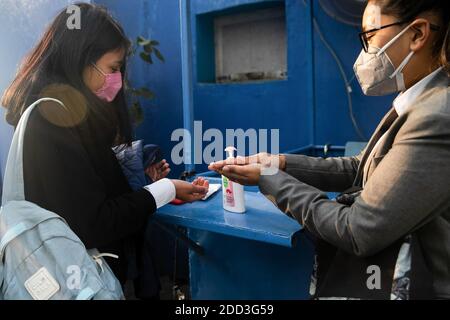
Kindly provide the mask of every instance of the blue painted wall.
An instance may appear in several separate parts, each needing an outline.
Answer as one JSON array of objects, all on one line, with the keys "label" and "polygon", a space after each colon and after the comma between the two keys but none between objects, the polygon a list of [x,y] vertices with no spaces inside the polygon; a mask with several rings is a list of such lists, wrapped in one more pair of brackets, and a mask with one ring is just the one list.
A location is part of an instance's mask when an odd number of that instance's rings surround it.
[{"label": "blue painted wall", "polygon": [[[197,41],[198,31],[205,32],[197,25],[206,14],[230,9],[243,8],[247,5],[274,2],[270,0],[191,0],[191,19],[193,71],[194,120],[203,120],[203,132],[209,128],[230,129],[266,128],[264,129],[280,128],[280,151],[286,151],[310,145],[320,145],[324,144],[343,145],[348,141],[360,140],[350,121],[344,83],[335,62],[312,27],[312,16],[315,16],[326,38],[342,61],[349,80],[353,77],[353,64],[361,49],[357,36],[359,28],[341,24],[325,14],[316,0],[285,0],[288,38],[288,80],[246,84],[214,84],[200,82],[205,78],[201,64],[208,65],[211,61],[205,60],[204,49]],[[183,127],[181,69],[180,21],[179,0],[97,0],[94,2],[106,5],[123,24],[129,36],[133,39],[142,34],[160,41],[162,51],[166,58],[166,63],[147,67],[137,59],[133,59],[130,70],[132,82],[137,86],[148,85],[156,92],[157,98],[146,106],[145,122],[137,131],[137,137],[162,146],[166,157],[170,157],[170,153],[176,142],[170,142],[172,130]],[[357,80],[353,79],[352,84],[355,116],[367,139],[392,103],[392,97],[376,98],[363,96]],[[184,166],[172,166],[175,177],[183,170]],[[199,172],[207,169],[204,165],[195,168]]]},{"label": "blue painted wall", "polygon": [[199,82],[198,70],[202,69],[196,64],[203,63],[204,59],[198,59],[200,49],[197,40],[197,20],[195,15],[203,15],[210,12],[229,9],[237,5],[244,9],[250,4],[258,4],[271,1],[251,1],[247,0],[219,1],[211,1],[193,0],[192,5],[194,44],[193,50],[194,58],[194,115],[196,120],[202,120],[204,129],[212,128],[227,129],[280,129],[280,149],[286,151],[310,144],[312,140],[313,116],[312,66],[311,62],[312,58],[311,28],[309,12],[304,9],[300,1],[285,1],[286,10],[288,47],[288,80],[238,84],[211,84]]}]

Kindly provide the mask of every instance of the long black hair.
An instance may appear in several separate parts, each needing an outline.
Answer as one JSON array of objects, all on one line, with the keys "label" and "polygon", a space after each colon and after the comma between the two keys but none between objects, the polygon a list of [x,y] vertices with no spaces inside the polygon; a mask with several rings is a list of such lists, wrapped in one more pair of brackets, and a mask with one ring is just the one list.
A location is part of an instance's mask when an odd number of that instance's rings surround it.
[{"label": "long black hair", "polygon": [[431,13],[440,18],[440,28],[438,31],[438,35],[433,45],[433,53],[439,61],[439,63],[447,72],[450,76],[450,0],[376,0],[375,2],[381,6],[381,12],[384,14],[393,16],[405,21],[412,21],[423,13]]},{"label": "long black hair", "polygon": [[[111,144],[130,143],[132,138],[132,128],[123,88],[112,103],[107,103],[98,98],[86,85],[83,80],[83,73],[85,68],[96,62],[106,53],[117,50],[124,49],[127,57],[131,45],[119,23],[103,7],[86,3],[77,3],[81,16],[81,29],[69,29],[66,23],[71,15],[66,8],[60,12],[51,24],[35,47],[22,63],[14,80],[2,97],[2,105],[7,108],[6,120],[12,125],[17,125],[21,115],[28,106],[42,95],[43,91],[50,86],[57,84],[72,88],[83,96],[87,104],[89,116],[89,127],[97,131],[104,136],[108,131]],[[126,60],[124,61],[121,71],[125,77]]]}]

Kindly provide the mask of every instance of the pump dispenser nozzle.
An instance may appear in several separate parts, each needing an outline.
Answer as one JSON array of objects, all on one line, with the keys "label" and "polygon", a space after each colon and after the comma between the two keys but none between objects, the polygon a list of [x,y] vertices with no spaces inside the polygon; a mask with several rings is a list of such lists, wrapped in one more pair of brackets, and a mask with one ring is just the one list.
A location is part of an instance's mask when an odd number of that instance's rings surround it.
[{"label": "pump dispenser nozzle", "polygon": [[225,151],[227,154],[227,158],[234,158],[234,152],[238,151],[237,150],[235,147],[231,146],[230,146],[226,148]]}]

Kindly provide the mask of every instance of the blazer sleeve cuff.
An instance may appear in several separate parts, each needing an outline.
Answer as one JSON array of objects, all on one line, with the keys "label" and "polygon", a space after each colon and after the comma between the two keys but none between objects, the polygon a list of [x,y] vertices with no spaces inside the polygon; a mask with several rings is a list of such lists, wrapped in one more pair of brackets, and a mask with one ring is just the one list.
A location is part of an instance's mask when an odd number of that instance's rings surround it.
[{"label": "blazer sleeve cuff", "polygon": [[259,181],[258,185],[261,192],[264,195],[270,200],[275,203],[275,199],[282,183],[283,179],[283,177],[287,174],[279,169],[276,174],[272,175],[261,175]]}]

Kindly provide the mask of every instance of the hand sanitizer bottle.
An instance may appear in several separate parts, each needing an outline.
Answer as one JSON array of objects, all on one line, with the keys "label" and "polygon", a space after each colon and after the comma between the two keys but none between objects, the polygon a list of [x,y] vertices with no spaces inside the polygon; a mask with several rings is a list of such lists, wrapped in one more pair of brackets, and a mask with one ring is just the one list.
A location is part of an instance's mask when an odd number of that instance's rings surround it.
[{"label": "hand sanitizer bottle", "polygon": [[[223,176],[222,177],[223,203],[223,206],[225,210],[236,213],[244,213],[246,210],[245,206],[244,187],[241,185],[231,181],[227,177]],[[237,151],[235,147],[228,147],[224,150],[227,151],[228,159],[234,159],[234,152]]]}]

